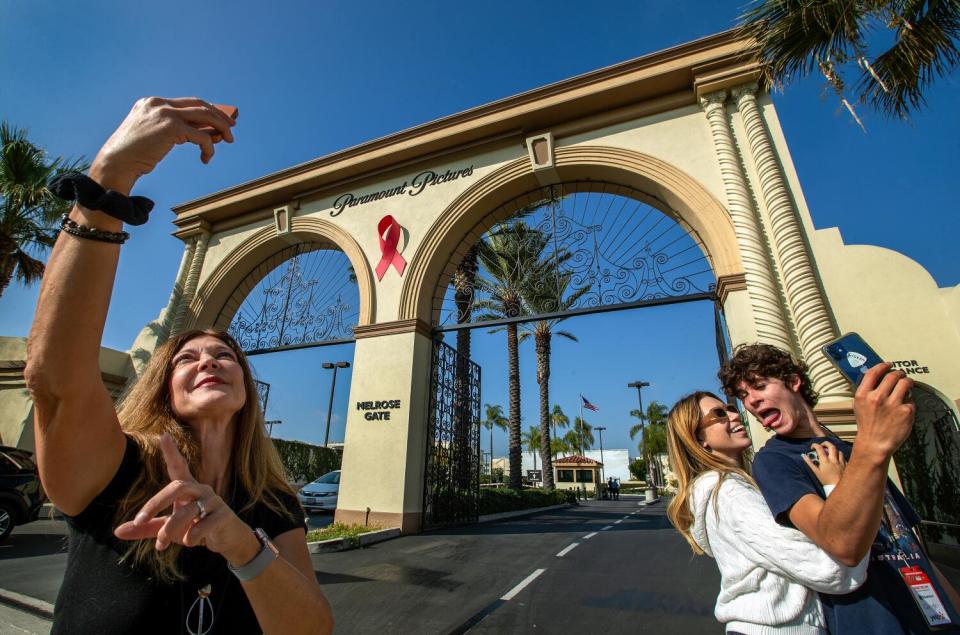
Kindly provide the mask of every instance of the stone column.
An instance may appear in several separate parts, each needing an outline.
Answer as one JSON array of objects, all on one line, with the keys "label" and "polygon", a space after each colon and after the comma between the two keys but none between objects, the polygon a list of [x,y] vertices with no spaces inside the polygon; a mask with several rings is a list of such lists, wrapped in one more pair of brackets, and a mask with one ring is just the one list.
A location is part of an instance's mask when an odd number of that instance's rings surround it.
[{"label": "stone column", "polygon": [[197,289],[200,274],[211,234],[206,230],[200,230],[194,239],[194,248],[191,263],[183,288],[183,292],[177,307],[169,335],[174,335],[184,330],[189,306],[192,301]]},{"label": "stone column", "polygon": [[179,302],[183,295],[187,276],[191,267],[197,244],[197,236],[186,240],[184,246],[184,251],[175,281],[167,304],[162,314],[160,325],[164,338],[168,337],[174,322],[175,315],[179,307]]},{"label": "stone column", "polygon": [[770,220],[773,253],[779,263],[786,298],[796,330],[800,351],[809,368],[810,376],[815,390],[828,399],[849,398],[853,395],[847,383],[821,353],[821,346],[835,337],[836,332],[808,250],[800,220],[789,193],[756,99],[757,84],[750,84],[736,88],[734,94],[745,127],[748,143],[757,171],[761,192]]},{"label": "stone column", "polygon": [[794,353],[795,347],[784,311],[782,299],[771,261],[768,256],[767,247],[736,150],[725,107],[727,95],[725,90],[707,95],[699,100],[709,122],[724,185],[728,209],[733,223],[744,272],[758,339]]},{"label": "stone column", "polygon": [[[357,327],[349,400],[347,408],[341,483],[335,518],[337,522],[380,525],[385,528],[399,527],[404,534],[420,532],[422,525],[424,483],[433,345],[429,335],[430,326],[417,320],[405,321]],[[367,420],[368,412],[356,404],[373,400],[399,400],[399,407],[388,411],[389,419]]]}]

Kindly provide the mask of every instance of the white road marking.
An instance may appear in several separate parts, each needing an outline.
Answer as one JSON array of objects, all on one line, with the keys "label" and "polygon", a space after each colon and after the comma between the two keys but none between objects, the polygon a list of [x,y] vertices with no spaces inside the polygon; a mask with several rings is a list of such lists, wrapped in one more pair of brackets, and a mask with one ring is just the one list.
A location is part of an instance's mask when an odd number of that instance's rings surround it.
[{"label": "white road marking", "polygon": [[609,525],[604,527],[599,531],[605,531],[610,529],[614,527],[611,525]]},{"label": "white road marking", "polygon": [[629,519],[630,515],[628,515],[626,516],[623,517],[624,520]]},{"label": "white road marking", "polygon": [[615,521],[614,524],[619,524],[624,521],[622,520],[624,519],[618,519],[620,520]]},{"label": "white road marking", "polygon": [[556,557],[562,557],[578,546],[581,543],[574,542],[556,554]]},{"label": "white road marking", "polygon": [[586,540],[592,538],[593,536],[597,535],[598,532],[591,532],[583,537],[583,540]]},{"label": "white road marking", "polygon": [[545,571],[545,569],[537,569],[526,578],[500,598],[500,599],[508,602]]}]

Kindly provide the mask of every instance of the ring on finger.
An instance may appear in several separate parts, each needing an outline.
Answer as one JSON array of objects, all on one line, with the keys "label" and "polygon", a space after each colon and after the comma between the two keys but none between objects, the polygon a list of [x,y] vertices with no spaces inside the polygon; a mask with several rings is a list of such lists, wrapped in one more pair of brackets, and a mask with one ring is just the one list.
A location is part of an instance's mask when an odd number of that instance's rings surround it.
[{"label": "ring on finger", "polygon": [[198,509],[199,513],[199,519],[202,520],[207,517],[208,513],[203,503],[200,499],[196,499],[194,502]]}]

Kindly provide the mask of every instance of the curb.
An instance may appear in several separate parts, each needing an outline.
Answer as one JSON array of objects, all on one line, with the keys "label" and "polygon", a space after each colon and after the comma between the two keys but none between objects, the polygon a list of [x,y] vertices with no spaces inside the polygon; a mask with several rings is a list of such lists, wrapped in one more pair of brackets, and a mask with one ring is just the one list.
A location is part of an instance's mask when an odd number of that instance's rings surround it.
[{"label": "curb", "polygon": [[567,508],[574,505],[570,503],[567,503],[537,508],[504,512],[479,516],[478,523],[486,523],[529,515],[552,510]]},{"label": "curb", "polygon": [[661,498],[659,497],[648,501],[646,500],[638,502],[638,506],[644,507],[647,506],[660,502]]},{"label": "curb", "polygon": [[401,528],[389,528],[361,534],[354,539],[342,538],[335,538],[321,541],[307,542],[308,549],[311,554],[332,553],[363,547],[395,538],[401,535]]},{"label": "curb", "polygon": [[39,617],[49,620],[53,620],[53,614],[54,606],[48,602],[1,588],[0,589],[0,603],[22,610]]}]

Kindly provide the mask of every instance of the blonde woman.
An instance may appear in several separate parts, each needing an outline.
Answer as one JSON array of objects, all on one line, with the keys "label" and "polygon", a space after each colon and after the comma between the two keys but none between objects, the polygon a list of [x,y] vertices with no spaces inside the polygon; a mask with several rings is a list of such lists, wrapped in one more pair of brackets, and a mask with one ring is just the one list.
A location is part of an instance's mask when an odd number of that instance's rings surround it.
[{"label": "blonde woman", "polygon": [[[721,587],[715,608],[715,617],[726,626],[726,633],[819,635],[828,633],[816,591],[840,595],[858,588],[866,578],[867,558],[851,569],[836,562],[800,532],[777,524],[749,473],[744,459],[752,443],[736,409],[709,392],[696,392],[679,400],[670,411],[667,428],[669,459],[678,480],[678,493],[668,506],[668,517],[696,553],[714,556],[721,574]],[[812,444],[817,461],[803,457],[828,491],[839,481],[845,460],[831,444]]]},{"label": "blonde woman", "polygon": [[[238,344],[224,332],[192,331],[169,339],[153,356],[145,372],[116,412],[99,374],[99,346],[124,233],[121,220],[139,202],[126,197],[139,176],[151,171],[177,143],[198,144],[204,164],[213,156],[214,134],[232,142],[231,120],[201,99],[141,99],[98,154],[87,176],[74,181],[79,201],[68,216],[49,260],[30,337],[26,377],[35,405],[35,433],[41,480],[50,499],[66,514],[70,541],[66,571],[55,608],[52,632],[72,635],[122,633],[331,633],[331,610],[317,582],[305,541],[303,512],[286,481],[277,453],[266,436],[251,371]],[[99,188],[114,190],[114,195],[89,196]]]}]

